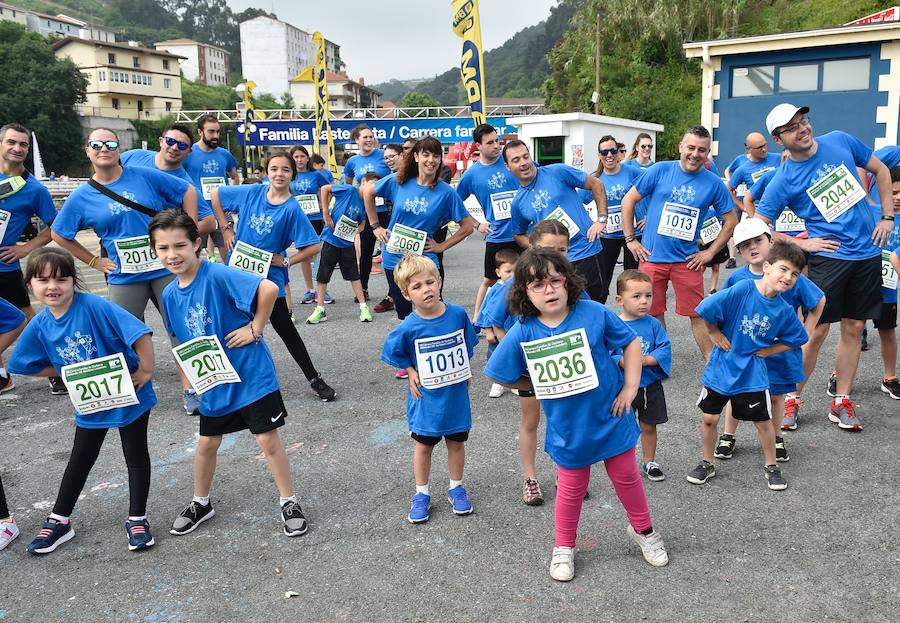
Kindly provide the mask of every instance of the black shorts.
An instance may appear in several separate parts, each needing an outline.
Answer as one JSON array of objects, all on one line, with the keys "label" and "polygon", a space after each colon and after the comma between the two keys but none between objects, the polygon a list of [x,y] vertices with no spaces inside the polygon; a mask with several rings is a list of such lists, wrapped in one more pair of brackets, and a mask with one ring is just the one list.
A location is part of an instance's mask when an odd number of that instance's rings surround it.
[{"label": "black shorts", "polygon": [[310,220],[310,223],[317,234],[320,235],[325,227],[324,220],[320,219],[318,220]]},{"label": "black shorts", "polygon": [[644,423],[650,425],[656,425],[664,423],[668,421],[666,402],[662,382],[658,380],[645,387],[639,388],[637,395],[632,405],[636,412],[639,420]]},{"label": "black shorts", "polygon": [[515,241],[509,241],[505,242],[486,242],[485,246],[484,261],[484,279],[497,280],[496,265],[496,261],[495,257],[497,252],[503,249],[508,249],[513,251],[518,255],[522,250]]},{"label": "black shorts", "polygon": [[880,318],[874,320],[874,325],[876,329],[883,330],[895,329],[897,325],[897,303],[882,303]]},{"label": "black shorts", "polygon": [[223,416],[215,417],[200,415],[200,435],[205,437],[218,436],[247,429],[255,435],[274,430],[284,425],[287,415],[286,410],[280,391],[276,390],[254,402]]},{"label": "black shorts", "polygon": [[600,258],[600,253],[571,263],[577,273],[585,279],[586,284],[584,288],[590,299],[599,302],[603,302],[606,294],[603,282],[602,270]]},{"label": "black shorts", "polygon": [[828,324],[837,322],[844,318],[860,320],[877,319],[881,316],[882,300],[881,287],[882,281],[880,256],[862,260],[841,260],[813,254],[809,263],[809,278],[824,292],[826,299],[825,306],[818,324]]},{"label": "black shorts", "polygon": [[341,273],[345,281],[359,281],[360,277],[355,248],[353,245],[345,248],[338,247],[327,242],[322,242],[320,254],[320,261],[316,277],[318,283],[329,284],[336,266],[340,267]]},{"label": "black shorts", "polygon": [[21,269],[16,270],[5,272],[0,272],[0,298],[4,298],[8,302],[18,308],[30,307],[30,300]]},{"label": "black shorts", "polygon": [[462,443],[468,440],[469,435],[469,431],[464,431],[442,436],[432,436],[422,435],[412,432],[410,433],[410,437],[417,442],[427,446],[434,446],[440,442],[442,438],[449,441],[453,441]]},{"label": "black shorts", "polygon": [[[727,243],[720,249],[709,263],[705,264],[706,267],[710,267],[719,265],[727,261],[730,257]],[[699,244],[699,251],[704,251],[710,248],[714,241],[707,244]]]},{"label": "black shorts", "polygon": [[703,387],[697,405],[704,414],[720,414],[729,400],[732,405],[732,414],[735,419],[743,421],[771,421],[771,404],[768,390],[741,393],[730,396],[723,395],[707,387]]}]

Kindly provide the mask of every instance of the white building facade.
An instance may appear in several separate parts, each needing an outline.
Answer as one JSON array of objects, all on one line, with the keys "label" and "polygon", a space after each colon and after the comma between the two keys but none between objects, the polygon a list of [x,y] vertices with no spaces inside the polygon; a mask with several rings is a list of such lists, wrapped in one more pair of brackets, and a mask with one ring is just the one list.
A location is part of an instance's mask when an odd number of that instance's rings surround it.
[{"label": "white building facade", "polygon": [[180,63],[181,71],[186,79],[199,82],[211,86],[227,85],[230,77],[230,54],[225,50],[216,46],[187,39],[176,39],[158,42],[154,45],[157,50],[163,50],[185,58]]}]

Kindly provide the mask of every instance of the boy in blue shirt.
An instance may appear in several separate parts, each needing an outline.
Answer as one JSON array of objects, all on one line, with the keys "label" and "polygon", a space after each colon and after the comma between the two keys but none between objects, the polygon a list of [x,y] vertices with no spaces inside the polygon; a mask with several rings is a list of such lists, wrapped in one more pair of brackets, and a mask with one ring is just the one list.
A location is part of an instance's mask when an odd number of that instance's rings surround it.
[{"label": "boy in blue shirt", "polygon": [[804,252],[787,242],[780,241],[774,244],[763,266],[763,276],[758,280],[744,280],[705,299],[697,308],[697,313],[705,322],[711,339],[714,345],[702,379],[703,388],[697,404],[703,414],[701,429],[703,460],[687,474],[687,480],[694,484],[702,484],[717,473],[712,462],[718,422],[723,408],[730,400],[735,419],[753,422],[757,429],[765,460],[765,474],[770,490],[783,490],[788,487],[776,462],[775,432],[772,426],[768,388],[770,384],[765,358],[800,347],[807,342],[808,336],[794,310],[780,295],[794,286],[806,262]]},{"label": "boy in blue shirt", "polygon": [[[648,314],[652,301],[652,281],[648,275],[636,270],[630,269],[622,272],[617,279],[616,303],[623,307],[619,317],[640,338],[642,350],[642,371],[638,393],[632,404],[636,412],[641,430],[642,461],[641,468],[650,481],[665,481],[665,475],[656,460],[657,438],[657,426],[668,421],[667,409],[662,380],[669,378],[671,367],[671,343],[664,327],[657,319]],[[614,357],[618,366],[624,368],[621,350]]]},{"label": "boy in blue shirt", "polygon": [[467,382],[471,377],[470,360],[478,340],[467,313],[462,307],[441,302],[440,293],[441,282],[437,266],[431,259],[420,255],[407,255],[396,266],[394,276],[397,287],[414,308],[414,312],[407,317],[387,336],[380,358],[393,367],[406,369],[409,381],[407,416],[411,436],[415,442],[413,465],[417,489],[407,519],[414,524],[428,522],[431,499],[428,484],[434,446],[444,437],[447,446],[450,481],[448,496],[454,515],[468,515],[474,511],[462,483],[465,455],[464,443],[468,438],[472,422]]},{"label": "boy in blue shirt", "polygon": [[[489,287],[482,302],[481,308],[474,324],[476,328],[485,330],[485,335],[488,346],[486,359],[489,359],[500,339],[494,330],[493,325],[487,312],[488,307],[494,303],[498,296],[503,298],[508,291],[504,286],[513,275],[516,262],[519,254],[511,249],[500,249],[494,253],[495,274],[498,280]],[[498,384],[493,383],[488,396],[492,398],[499,398],[505,393],[506,388]]]},{"label": "boy in blue shirt", "polygon": [[[897,321],[897,274],[890,257],[893,250],[900,246],[900,221],[896,221],[886,244],[882,246],[882,307],[880,317],[873,322],[879,333],[884,370],[881,385],[881,391],[889,395],[891,399],[900,400],[900,382],[897,378],[896,371],[897,347],[896,331]],[[893,206],[895,217],[900,213],[900,167],[893,167],[891,171]],[[872,209],[880,209],[877,203]]]}]

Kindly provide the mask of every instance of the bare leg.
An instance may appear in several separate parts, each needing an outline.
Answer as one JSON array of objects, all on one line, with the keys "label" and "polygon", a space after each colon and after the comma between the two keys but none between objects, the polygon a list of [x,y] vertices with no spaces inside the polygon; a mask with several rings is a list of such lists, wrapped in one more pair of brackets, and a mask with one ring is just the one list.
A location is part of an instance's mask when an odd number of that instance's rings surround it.
[{"label": "bare leg", "polygon": [[312,261],[304,261],[300,262],[301,272],[305,283],[306,291],[313,290],[312,269]]},{"label": "bare leg", "polygon": [[861,320],[849,319],[841,319],[840,327],[841,331],[836,354],[837,395],[849,395],[857,372],[861,347],[860,339],[865,322]]},{"label": "bare leg", "polygon": [[[711,463],[714,459],[714,449],[717,438],[717,428],[720,417],[720,414],[708,414],[704,413],[702,417],[701,428],[701,439],[703,459]],[[774,438],[772,444],[772,449],[774,453]]]},{"label": "bare leg", "polygon": [[519,430],[519,446],[520,460],[522,464],[524,479],[529,480],[536,480],[536,466],[537,432],[540,416],[540,408],[539,401],[533,397],[520,398],[521,416]]},{"label": "bare leg", "polygon": [[760,444],[764,454],[765,465],[772,465],[776,464],[775,446],[775,432],[770,421],[759,421],[754,423],[758,432]]},{"label": "bare leg", "polygon": [[218,436],[201,436],[198,443],[195,453],[194,468],[194,495],[198,497],[208,497],[216,467],[217,459],[217,452],[222,440],[222,435]]},{"label": "bare leg", "polygon": [[733,417],[731,402],[730,401],[726,404],[725,411],[725,423],[723,433],[734,436],[738,427],[739,421]]},{"label": "bare leg", "polygon": [[705,361],[709,360],[710,355],[712,348],[712,342],[702,318],[698,317],[691,317],[690,319],[692,332],[696,343]]},{"label": "bare leg", "polygon": [[720,264],[714,264],[711,268],[710,293],[714,290],[718,290],[718,285],[720,270]]},{"label": "bare leg", "polygon": [[256,435],[256,441],[263,451],[280,496],[286,498],[294,495],[290,467],[284,446],[276,429]]},{"label": "bare leg", "polygon": [[[358,303],[365,304],[364,292],[363,291],[360,280],[351,281],[351,286],[353,291],[356,298],[355,299]],[[324,303],[324,291],[321,296]],[[322,284],[317,284],[320,288]],[[326,288],[327,291],[327,284],[325,284]],[[318,292],[317,294],[317,301],[318,299]]]},{"label": "bare leg", "polygon": [[327,289],[328,283],[322,283],[316,282],[316,302],[318,306],[324,307],[325,304],[324,301]]},{"label": "bare leg", "polygon": [[805,376],[805,380],[798,384],[797,389],[798,394],[802,393],[804,388],[816,366],[819,353],[824,342],[828,335],[830,328],[830,324],[819,324],[813,331],[808,342],[802,347],[803,365]]},{"label": "bare leg", "polygon": [[292,295],[290,285],[289,283],[286,283],[284,287],[285,289],[285,297],[287,306],[290,311],[293,311],[292,300]]},{"label": "bare leg", "polygon": [[465,456],[465,446],[463,442],[445,440],[448,456],[448,468],[450,479],[460,481],[463,479]]},{"label": "bare leg", "polygon": [[417,485],[423,486],[429,484],[429,479],[432,459],[433,447],[415,441],[414,455],[413,460],[414,475]]},{"label": "bare leg", "polygon": [[641,440],[642,458],[644,463],[655,460],[657,445],[657,426],[654,424],[648,424],[639,420],[639,424],[641,429]]},{"label": "bare leg", "polygon": [[773,429],[773,433],[776,437],[781,435],[781,428],[783,420],[785,399],[784,395],[770,395],[771,407],[771,421]]},{"label": "bare leg", "polygon": [[897,350],[896,333],[895,329],[879,329],[879,336],[881,344],[881,351],[884,367],[884,378],[891,378],[896,377],[896,368]]}]

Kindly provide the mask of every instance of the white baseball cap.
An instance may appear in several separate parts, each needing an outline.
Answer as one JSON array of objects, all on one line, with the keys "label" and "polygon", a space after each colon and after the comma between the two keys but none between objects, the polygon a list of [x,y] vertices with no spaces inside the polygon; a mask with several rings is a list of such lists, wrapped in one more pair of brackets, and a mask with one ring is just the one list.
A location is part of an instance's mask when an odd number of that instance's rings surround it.
[{"label": "white baseball cap", "polygon": [[742,220],[736,225],[733,234],[733,239],[735,246],[737,246],[760,235],[767,234],[771,240],[772,234],[769,225],[759,218],[751,217]]},{"label": "white baseball cap", "polygon": [[773,134],[776,129],[789,123],[794,116],[798,113],[805,114],[809,112],[810,108],[806,106],[801,107],[797,107],[791,104],[783,103],[774,107],[768,114],[766,118],[766,126],[769,133]]}]

